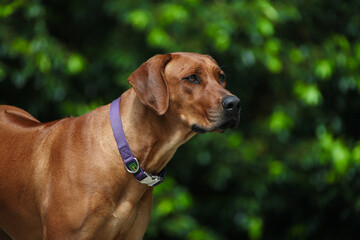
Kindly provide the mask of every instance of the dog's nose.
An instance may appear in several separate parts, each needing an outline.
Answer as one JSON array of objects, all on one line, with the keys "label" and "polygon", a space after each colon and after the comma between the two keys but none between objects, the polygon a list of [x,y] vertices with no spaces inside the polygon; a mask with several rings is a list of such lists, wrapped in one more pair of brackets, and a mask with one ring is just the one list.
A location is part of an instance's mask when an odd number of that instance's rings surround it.
[{"label": "dog's nose", "polygon": [[238,97],[234,96],[226,96],[222,101],[222,105],[224,110],[229,113],[236,113],[240,111],[240,99]]}]

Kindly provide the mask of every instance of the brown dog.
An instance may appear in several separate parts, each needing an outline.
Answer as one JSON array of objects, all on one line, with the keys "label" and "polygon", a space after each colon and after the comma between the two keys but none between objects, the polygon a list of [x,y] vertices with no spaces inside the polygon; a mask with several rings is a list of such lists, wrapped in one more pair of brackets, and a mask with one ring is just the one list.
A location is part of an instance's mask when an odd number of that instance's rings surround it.
[{"label": "brown dog", "polygon": [[[0,239],[58,239],[62,240],[67,239],[142,239],[149,222],[152,205],[152,187],[142,184],[126,171],[118,150],[110,123],[109,114],[110,104],[98,108],[82,116],[63,119],[47,123],[41,123],[25,111],[11,106],[0,106]],[[187,141],[198,132],[219,131],[237,126],[239,120],[240,100],[225,89],[225,77],[223,72],[210,56],[191,53],[174,53],[154,56],[135,71],[128,79],[132,87],[122,95],[119,109],[126,138],[132,151],[143,169],[150,173],[157,174],[165,167],[179,146]]]}]

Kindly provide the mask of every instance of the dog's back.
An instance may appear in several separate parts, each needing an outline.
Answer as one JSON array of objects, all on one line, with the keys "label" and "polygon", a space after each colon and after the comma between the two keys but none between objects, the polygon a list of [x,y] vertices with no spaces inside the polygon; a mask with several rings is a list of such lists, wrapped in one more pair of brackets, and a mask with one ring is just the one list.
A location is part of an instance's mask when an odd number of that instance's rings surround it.
[{"label": "dog's back", "polygon": [[[19,108],[7,105],[0,105],[0,127],[1,127],[8,122],[6,121],[13,120],[17,120],[14,122],[17,122],[21,124],[32,125],[38,125],[40,122],[35,118],[27,112]],[[11,121],[12,123],[15,121]]]}]

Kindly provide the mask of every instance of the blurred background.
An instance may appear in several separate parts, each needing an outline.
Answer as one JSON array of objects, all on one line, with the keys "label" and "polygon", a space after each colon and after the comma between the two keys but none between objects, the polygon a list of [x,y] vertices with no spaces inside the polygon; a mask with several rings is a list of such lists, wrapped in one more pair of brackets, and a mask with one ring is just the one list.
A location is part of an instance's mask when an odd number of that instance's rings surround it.
[{"label": "blurred background", "polygon": [[78,116],[115,99],[131,86],[126,82],[129,75],[146,60],[156,54],[177,51],[187,51],[211,54],[227,74],[227,88],[242,99],[241,123],[238,129],[221,134],[209,133],[197,136],[180,148],[169,165],[167,180],[156,188],[152,219],[144,239],[232,240],[237,239],[358,239],[360,235],[360,101],[360,2],[356,0],[310,0],[306,1],[254,0],[225,0],[207,1],[203,0],[143,1],[124,0],[80,1],[0,0],[0,104],[16,105],[28,111],[42,121],[49,121],[68,116]]}]

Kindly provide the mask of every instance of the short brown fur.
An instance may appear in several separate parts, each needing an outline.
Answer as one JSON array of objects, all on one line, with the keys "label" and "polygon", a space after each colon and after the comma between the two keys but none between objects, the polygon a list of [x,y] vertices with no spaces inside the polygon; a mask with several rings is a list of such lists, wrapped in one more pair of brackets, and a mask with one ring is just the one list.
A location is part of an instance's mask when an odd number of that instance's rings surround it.
[{"label": "short brown fur", "polygon": [[[25,111],[13,106],[0,106],[0,239],[17,239],[24,240],[43,239],[47,240],[82,239],[142,239],[150,220],[153,187],[149,187],[140,183],[130,174],[126,172],[114,139],[109,117],[110,105],[102,106],[80,117],[68,118],[48,123],[41,123]],[[206,129],[220,131],[216,127],[221,119],[221,100],[232,93],[224,89],[226,83],[221,83],[218,76],[222,71],[210,56],[191,53],[175,53],[155,56],[145,63],[128,78],[133,87],[122,95],[120,109],[125,134],[133,153],[139,160],[142,167],[149,173],[156,174],[162,170],[173,156],[177,148],[196,134],[190,127],[195,123]],[[183,78],[195,72],[200,76],[202,83],[195,86]]]}]

